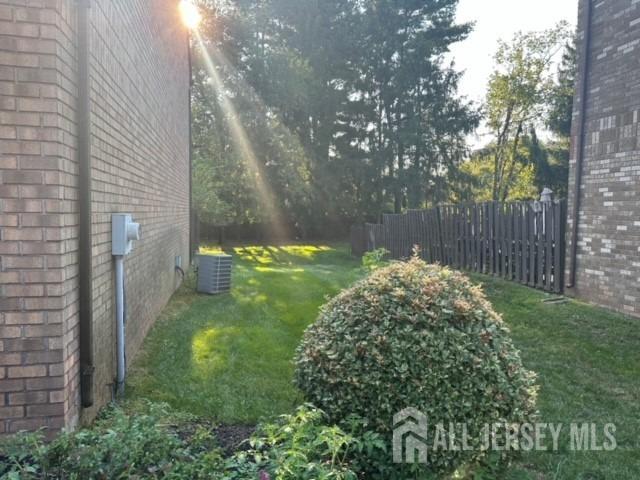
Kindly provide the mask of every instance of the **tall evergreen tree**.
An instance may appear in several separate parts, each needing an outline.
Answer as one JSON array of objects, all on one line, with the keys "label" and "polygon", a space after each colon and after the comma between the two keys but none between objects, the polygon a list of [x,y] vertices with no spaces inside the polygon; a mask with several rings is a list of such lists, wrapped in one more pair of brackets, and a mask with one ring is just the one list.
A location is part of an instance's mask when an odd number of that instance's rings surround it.
[{"label": "tall evergreen tree", "polygon": [[359,142],[352,145],[371,165],[375,188],[373,192],[364,191],[363,201],[379,210],[385,207],[385,202],[391,201],[393,211],[398,212],[407,207],[417,207],[442,200],[443,181],[455,169],[465,153],[464,137],[476,126],[476,118],[470,106],[457,98],[458,74],[444,64],[443,57],[452,43],[463,40],[470,30],[469,25],[456,25],[454,21],[457,0],[433,1],[397,0],[378,0],[363,3],[359,21],[358,50],[365,53],[360,61],[353,62],[358,74],[350,86],[350,108],[346,113],[344,124],[350,127],[345,133],[355,134]]},{"label": "tall evergreen tree", "polygon": [[[457,96],[458,75],[443,59],[451,44],[465,38],[471,26],[454,24],[457,0],[233,0],[207,1],[211,13],[203,30],[204,44],[222,80],[210,95],[220,105],[221,95],[236,107],[231,119],[227,108],[207,108],[202,113],[216,118],[202,124],[219,127],[221,123],[240,122],[255,153],[263,180],[267,182],[281,213],[307,235],[327,229],[326,224],[347,224],[355,219],[373,218],[381,212],[431,204],[447,197],[447,179],[455,175],[466,150],[465,137],[476,126],[477,116],[470,105]],[[231,144],[220,153],[240,160],[244,154]],[[210,147],[205,141],[199,155],[205,158]],[[205,85],[207,71],[202,69]]]},{"label": "tall evergreen tree", "polygon": [[563,138],[567,138],[571,135],[571,130],[575,89],[577,70],[577,53],[575,40],[566,44],[558,70],[556,81],[551,93],[550,104],[550,108],[547,123],[548,128],[557,136]]}]

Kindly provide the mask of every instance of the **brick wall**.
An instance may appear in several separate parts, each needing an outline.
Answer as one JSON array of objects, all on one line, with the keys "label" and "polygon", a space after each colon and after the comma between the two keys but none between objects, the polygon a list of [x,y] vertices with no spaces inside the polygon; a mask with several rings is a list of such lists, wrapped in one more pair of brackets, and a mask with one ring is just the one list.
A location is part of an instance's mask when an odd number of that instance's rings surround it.
[{"label": "brick wall", "polygon": [[110,213],[131,212],[142,225],[143,237],[127,261],[127,353],[130,362],[155,318],[177,285],[173,257],[181,255],[186,266],[188,255],[188,80],[185,33],[177,17],[175,0],[113,2],[109,0],[92,0],[90,12],[90,51],[92,185],[95,375],[96,406],[81,413],[79,405],[78,302],[78,186],[76,148],[76,4],[74,0],[0,0],[0,434],[47,426],[53,431],[63,426],[74,427],[81,415],[88,419],[110,398],[115,368],[115,343],[113,301],[113,269],[110,251]]},{"label": "brick wall", "polygon": [[[640,32],[640,3],[630,0],[609,0],[605,2],[593,2],[593,12],[591,48],[589,53],[590,65],[587,77],[587,94],[585,126],[583,170],[581,188],[576,285],[570,292],[582,299],[640,317]],[[575,102],[570,192],[574,192],[574,181],[577,138],[580,124],[580,96]],[[580,0],[579,40],[584,41],[586,0]],[[574,223],[571,213],[575,199],[569,196],[569,227]],[[584,79],[579,77],[578,93]]]},{"label": "brick wall", "polygon": [[93,235],[95,378],[95,391],[99,406],[110,400],[115,369],[115,329],[113,260],[111,254],[111,212],[131,213],[142,226],[142,237],[125,261],[127,317],[127,357],[130,362],[153,321],[176,287],[180,276],[175,273],[175,255],[181,255],[186,268],[188,260],[189,210],[188,147],[188,88],[187,41],[178,18],[175,0],[114,2],[105,0],[94,2],[90,12],[91,92],[93,179]]},{"label": "brick wall", "polygon": [[76,288],[76,264],[77,237],[75,161],[74,77],[73,13],[64,1],[6,1],[0,2],[0,331],[0,433],[47,426],[55,429],[76,423],[78,414],[73,397],[72,378],[67,367],[74,362],[75,342],[73,336],[77,325]]}]

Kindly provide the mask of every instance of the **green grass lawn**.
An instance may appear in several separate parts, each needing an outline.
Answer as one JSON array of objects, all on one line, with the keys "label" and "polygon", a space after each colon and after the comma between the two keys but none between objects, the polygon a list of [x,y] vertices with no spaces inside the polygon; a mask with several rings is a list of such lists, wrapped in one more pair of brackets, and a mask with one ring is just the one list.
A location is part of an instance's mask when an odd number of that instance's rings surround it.
[{"label": "green grass lawn", "polygon": [[293,353],[306,326],[316,318],[318,308],[326,299],[354,281],[360,274],[357,263],[344,248],[337,249],[320,245],[314,246],[261,247],[238,248],[230,251],[234,256],[233,289],[231,294],[218,296],[199,295],[194,292],[194,281],[192,277],[174,297],[145,342],[144,350],[135,363],[128,385],[133,396],[142,396],[167,402],[174,407],[230,424],[250,424],[264,418],[289,412],[302,400],[293,385]]},{"label": "green grass lawn", "polygon": [[[148,337],[129,378],[129,396],[165,401],[177,408],[227,424],[251,424],[261,419],[290,411],[302,400],[292,383],[294,351],[306,326],[315,319],[318,307],[330,296],[363,275],[358,262],[350,257],[346,249],[321,246],[292,246],[288,247],[260,247],[235,249],[234,289],[230,295],[213,297],[194,293],[192,279],[178,292]],[[539,374],[541,422],[565,424],[558,452],[527,453],[503,478],[515,480],[565,480],[640,479],[640,321],[575,302],[552,304],[542,302],[550,297],[544,293],[489,277],[472,276],[484,285],[489,298],[511,328],[516,345],[521,349],[525,365]],[[574,452],[569,450],[568,427],[569,422],[594,422],[601,430],[605,423],[616,423],[618,448],[615,452]]]},{"label": "green grass lawn", "polygon": [[538,373],[540,421],[550,423],[597,423],[602,443],[602,424],[613,423],[617,426],[616,437],[618,448],[612,452],[571,452],[567,427],[562,430],[559,452],[533,452],[524,456],[518,467],[511,469],[509,479],[564,479],[569,480],[640,479],[640,321],[573,301],[563,304],[542,303],[549,295],[500,280],[477,275],[472,277],[484,285],[487,295],[510,327],[516,345],[522,352],[523,361],[527,368]]}]

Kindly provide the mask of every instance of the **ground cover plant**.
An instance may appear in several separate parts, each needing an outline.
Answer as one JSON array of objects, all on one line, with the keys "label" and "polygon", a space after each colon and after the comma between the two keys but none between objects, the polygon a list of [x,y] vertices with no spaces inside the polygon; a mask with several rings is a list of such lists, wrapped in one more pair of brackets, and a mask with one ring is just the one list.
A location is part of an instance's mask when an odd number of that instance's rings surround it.
[{"label": "ground cover plant", "polygon": [[215,427],[211,424],[172,409],[166,404],[139,402],[122,407],[111,405],[92,426],[73,433],[63,433],[50,443],[44,443],[42,433],[23,434],[11,439],[0,439],[0,478],[8,480],[65,479],[76,480],[133,479],[195,480],[310,480],[314,479],[357,480],[357,464],[351,460],[353,454],[371,445],[358,439],[335,426],[327,426],[324,414],[312,406],[302,405],[293,414],[283,416],[272,422],[264,424],[237,451],[226,454],[217,442]]},{"label": "ground cover plant", "polygon": [[50,443],[45,443],[41,432],[21,435],[16,438],[0,440],[0,478],[9,480],[52,479],[86,480],[97,479],[154,478],[175,479],[198,479],[211,478],[208,473],[218,469],[223,459],[215,441],[211,425],[200,422],[190,415],[172,411],[167,405],[137,402],[133,413],[113,405],[105,408],[92,426],[73,433],[63,433]]}]

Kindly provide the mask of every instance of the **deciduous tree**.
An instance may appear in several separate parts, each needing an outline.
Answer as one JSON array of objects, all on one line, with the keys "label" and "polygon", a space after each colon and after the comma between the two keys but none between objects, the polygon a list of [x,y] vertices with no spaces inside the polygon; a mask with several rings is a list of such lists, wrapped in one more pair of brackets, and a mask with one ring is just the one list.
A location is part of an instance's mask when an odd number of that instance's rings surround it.
[{"label": "deciduous tree", "polygon": [[510,43],[501,42],[495,56],[496,68],[490,79],[486,104],[486,116],[487,124],[494,136],[492,199],[502,201],[507,199],[515,179],[523,168],[527,167],[527,162],[521,162],[519,153],[524,138],[534,128],[544,126],[550,102],[555,88],[552,71],[553,61],[570,35],[567,25],[563,23],[552,29],[541,32],[518,33]]}]

